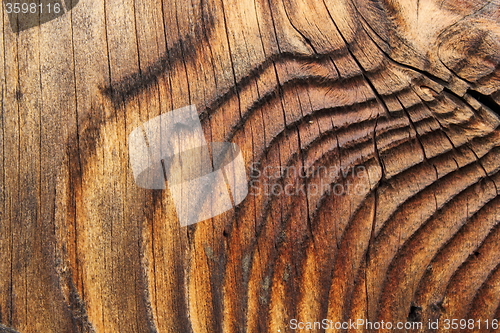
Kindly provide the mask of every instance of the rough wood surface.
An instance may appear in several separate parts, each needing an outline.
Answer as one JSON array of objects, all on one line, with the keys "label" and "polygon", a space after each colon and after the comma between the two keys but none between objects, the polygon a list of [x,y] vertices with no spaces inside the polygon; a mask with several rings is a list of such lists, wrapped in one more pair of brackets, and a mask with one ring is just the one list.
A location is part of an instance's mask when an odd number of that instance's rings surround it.
[{"label": "rough wood surface", "polygon": [[[290,319],[304,322],[357,319],[397,322],[472,318],[492,321],[500,316],[500,206],[499,202],[500,2],[476,0],[294,0],[202,0],[198,2],[129,0],[82,0],[70,12],[45,24],[16,33],[11,30],[4,5],[0,52],[2,92],[0,144],[0,322],[21,332],[291,332]],[[280,166],[320,170],[320,166],[354,172],[317,173],[308,178],[290,176],[271,181],[311,189],[316,183],[321,191],[297,191],[296,195],[251,195],[235,210],[192,226],[180,228],[168,191],[140,189],[135,185],[129,163],[127,137],[134,128],[160,114],[192,103],[198,107],[207,141],[233,141],[241,147],[250,176],[266,181],[252,166],[276,170]],[[319,186],[348,183],[362,190],[335,194]]]}]

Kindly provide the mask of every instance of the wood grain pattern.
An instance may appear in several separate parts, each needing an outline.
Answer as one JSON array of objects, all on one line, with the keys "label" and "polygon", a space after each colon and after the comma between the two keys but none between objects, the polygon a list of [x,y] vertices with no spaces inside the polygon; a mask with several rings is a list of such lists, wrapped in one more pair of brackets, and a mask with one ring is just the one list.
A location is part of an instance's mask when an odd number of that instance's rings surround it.
[{"label": "wood grain pattern", "polygon": [[[0,322],[21,332],[291,332],[290,319],[311,323],[326,318],[336,321],[363,318],[373,321],[426,323],[438,319],[500,319],[500,206],[499,202],[500,160],[500,1],[354,0],[202,0],[198,2],[127,0],[81,0],[70,13],[39,26],[15,34],[10,28],[4,6],[0,53],[2,92],[0,148]],[[250,179],[258,184],[293,189],[293,195],[264,193],[263,186],[251,187],[251,194],[236,209],[195,225],[180,228],[170,192],[137,188],[129,164],[127,137],[134,128],[158,115],[191,104],[197,105],[207,141],[233,141],[242,149]],[[307,178],[293,173],[267,178],[263,171],[281,169],[310,171]],[[345,332],[335,328],[315,332]],[[427,327],[409,332],[431,332]]]}]

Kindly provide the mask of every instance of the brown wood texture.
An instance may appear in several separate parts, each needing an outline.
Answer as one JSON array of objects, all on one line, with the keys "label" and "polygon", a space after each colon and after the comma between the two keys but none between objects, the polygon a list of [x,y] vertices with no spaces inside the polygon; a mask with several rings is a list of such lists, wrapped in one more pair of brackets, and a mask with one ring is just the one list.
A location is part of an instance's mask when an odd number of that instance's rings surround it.
[{"label": "brown wood texture", "polygon": [[[290,319],[312,323],[326,318],[336,321],[365,318],[374,321],[395,322],[474,318],[489,321],[500,316],[500,206],[499,202],[500,136],[500,2],[476,0],[203,0],[197,1],[82,0],[69,13],[37,27],[15,33],[10,28],[4,5],[0,52],[2,92],[0,140],[0,322],[23,333],[34,332],[291,332]],[[180,227],[169,191],[140,189],[135,184],[129,162],[127,137],[134,128],[162,113],[191,104],[197,105],[207,140],[237,142],[243,153],[250,178],[267,182],[261,171],[286,167],[345,170],[347,174],[324,172],[302,177],[295,175],[270,179],[273,183],[309,189],[292,195],[252,193],[236,209],[189,227]],[[358,190],[337,193],[321,188],[321,184],[357,186]],[[483,327],[462,332],[489,332]],[[315,332],[345,332],[334,328]]]}]

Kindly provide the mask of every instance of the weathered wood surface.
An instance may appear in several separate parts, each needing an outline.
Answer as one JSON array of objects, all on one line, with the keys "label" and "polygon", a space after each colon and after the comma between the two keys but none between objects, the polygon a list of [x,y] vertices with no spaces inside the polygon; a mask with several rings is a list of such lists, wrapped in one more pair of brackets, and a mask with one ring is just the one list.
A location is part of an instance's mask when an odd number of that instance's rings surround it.
[{"label": "weathered wood surface", "polygon": [[[4,8],[0,52],[2,92],[0,148],[0,322],[21,332],[290,332],[289,320],[310,321],[368,318],[373,321],[423,321],[450,318],[492,319],[500,317],[500,247],[499,160],[500,1],[377,0],[211,1],[82,0],[70,13],[40,26],[13,34]],[[258,162],[261,168],[285,166],[364,168],[362,174],[321,174],[309,179],[281,179],[282,184],[355,184],[362,190],[333,196],[321,191],[273,196],[251,195],[235,210],[193,226],[180,228],[168,191],[140,189],[135,185],[128,160],[127,137],[131,130],[159,114],[190,104],[197,105],[209,141],[233,141],[241,147],[249,170]]]}]

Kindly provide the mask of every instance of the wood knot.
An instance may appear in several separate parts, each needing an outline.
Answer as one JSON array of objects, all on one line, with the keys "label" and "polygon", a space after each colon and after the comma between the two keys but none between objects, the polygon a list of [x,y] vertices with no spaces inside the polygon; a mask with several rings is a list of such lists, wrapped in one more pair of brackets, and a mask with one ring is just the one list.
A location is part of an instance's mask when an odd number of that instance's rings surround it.
[{"label": "wood knot", "polygon": [[438,52],[440,60],[446,67],[456,75],[466,81],[473,83],[477,82],[482,78],[493,73],[500,62],[500,55],[498,51],[500,48],[500,30],[497,22],[480,19],[465,21],[454,26],[444,33],[441,39]]}]

